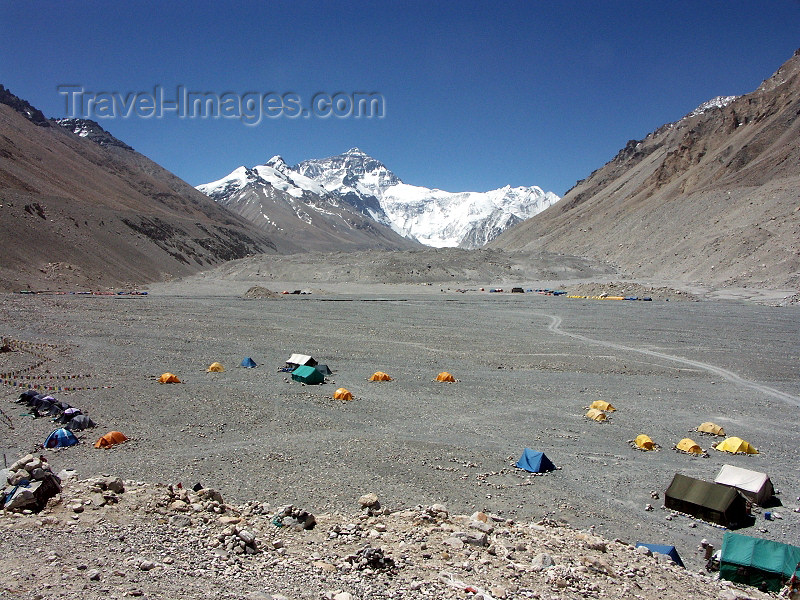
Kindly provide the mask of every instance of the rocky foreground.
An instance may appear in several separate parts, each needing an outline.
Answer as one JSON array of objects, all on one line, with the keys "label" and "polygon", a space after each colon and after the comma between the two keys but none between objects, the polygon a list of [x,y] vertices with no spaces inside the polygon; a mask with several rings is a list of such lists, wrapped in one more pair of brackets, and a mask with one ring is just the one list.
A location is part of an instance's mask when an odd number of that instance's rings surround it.
[{"label": "rocky foreground", "polygon": [[479,512],[469,516],[451,515],[443,505],[397,509],[383,508],[374,493],[353,501],[355,515],[312,515],[292,505],[276,508],[255,501],[236,506],[225,503],[215,489],[188,490],[177,486],[129,481],[107,476],[80,481],[69,471],[61,471],[62,490],[40,511],[5,512],[0,520],[0,555],[4,556],[0,577],[0,598],[50,599],[179,598],[229,598],[259,600],[422,598],[532,599],[629,598],[670,600],[767,598],[771,596],[675,566],[666,555],[649,555],[620,540],[607,541],[587,531],[577,531],[561,522],[520,523]]}]

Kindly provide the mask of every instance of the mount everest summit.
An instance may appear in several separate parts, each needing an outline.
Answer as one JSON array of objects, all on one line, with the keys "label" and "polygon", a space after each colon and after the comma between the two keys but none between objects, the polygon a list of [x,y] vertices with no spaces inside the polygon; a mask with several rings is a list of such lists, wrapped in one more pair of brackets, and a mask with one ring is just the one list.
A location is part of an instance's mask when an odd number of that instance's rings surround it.
[{"label": "mount everest summit", "polygon": [[[408,247],[417,243],[434,247],[477,248],[492,240],[508,227],[535,215],[557,202],[559,197],[538,187],[506,187],[486,192],[450,192],[405,184],[382,163],[354,147],[343,154],[327,158],[306,160],[290,168],[279,155],[254,168],[239,167],[221,180],[197,186],[198,190],[265,229],[290,234],[295,225],[306,231],[296,242],[305,247],[313,240],[314,249],[321,249],[329,245],[310,235],[310,228],[320,229],[324,238],[334,236],[340,243],[355,233],[358,239],[367,231],[374,242],[376,237],[382,238],[381,247]],[[355,240],[356,246],[367,247],[362,240]]]}]

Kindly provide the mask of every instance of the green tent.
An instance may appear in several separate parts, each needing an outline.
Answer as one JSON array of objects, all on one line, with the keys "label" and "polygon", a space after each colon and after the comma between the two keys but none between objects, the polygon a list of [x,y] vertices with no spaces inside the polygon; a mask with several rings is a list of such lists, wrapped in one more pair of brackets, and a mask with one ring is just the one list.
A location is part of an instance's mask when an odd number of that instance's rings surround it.
[{"label": "green tent", "polygon": [[745,499],[733,488],[724,485],[706,482],[676,473],[665,494],[665,508],[689,514],[701,519],[727,527],[732,527],[744,525],[748,517]]},{"label": "green tent", "polygon": [[726,532],[723,537],[720,562],[720,577],[730,581],[756,586],[763,590],[775,592],[780,590],[796,571],[800,563],[800,547],[734,533]]},{"label": "green tent", "polygon": [[313,366],[298,366],[291,374],[292,380],[301,382],[307,384],[319,384],[324,382],[324,375]]}]

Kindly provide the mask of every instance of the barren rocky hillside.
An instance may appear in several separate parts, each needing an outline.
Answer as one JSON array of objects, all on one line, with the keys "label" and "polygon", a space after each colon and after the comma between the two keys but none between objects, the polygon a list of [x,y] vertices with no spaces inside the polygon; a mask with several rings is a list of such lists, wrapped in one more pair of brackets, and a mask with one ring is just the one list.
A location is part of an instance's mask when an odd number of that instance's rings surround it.
[{"label": "barren rocky hillside", "polygon": [[95,122],[70,123],[68,128],[43,118],[40,112],[2,88],[0,107],[0,268],[0,290],[8,291],[27,289],[75,290],[133,286],[153,281],[190,274],[208,266],[257,253],[276,251],[276,244],[244,220],[217,205],[189,185],[103,131]]},{"label": "barren rocky hillside", "polygon": [[642,140],[631,140],[611,161],[572,188],[557,205],[502,234],[491,246],[507,249],[543,249],[610,261],[629,275],[720,286],[756,286],[797,288],[800,284],[800,60],[800,50],[756,90],[725,105],[695,112],[648,135]]}]

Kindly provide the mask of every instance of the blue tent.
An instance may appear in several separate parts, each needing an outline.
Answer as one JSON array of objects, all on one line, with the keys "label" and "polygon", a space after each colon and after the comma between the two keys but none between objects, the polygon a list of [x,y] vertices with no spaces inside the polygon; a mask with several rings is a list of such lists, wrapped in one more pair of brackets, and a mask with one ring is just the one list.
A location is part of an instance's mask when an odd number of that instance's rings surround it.
[{"label": "blue tent", "polygon": [[640,547],[640,546],[648,548],[653,553],[657,553],[667,555],[679,566],[685,568],[685,567],[675,547],[670,545],[664,545],[636,542],[635,547]]},{"label": "blue tent", "polygon": [[240,365],[242,367],[249,368],[253,368],[257,366],[257,365],[254,360],[250,357],[245,357],[242,361]]},{"label": "blue tent", "polygon": [[533,473],[541,473],[555,470],[555,466],[545,454],[541,452],[535,451],[529,448],[525,448],[521,457],[516,464],[517,467]]},{"label": "blue tent", "polygon": [[53,431],[47,438],[44,443],[44,448],[55,448],[72,446],[78,443],[77,437],[70,431],[64,428],[60,428]]}]

